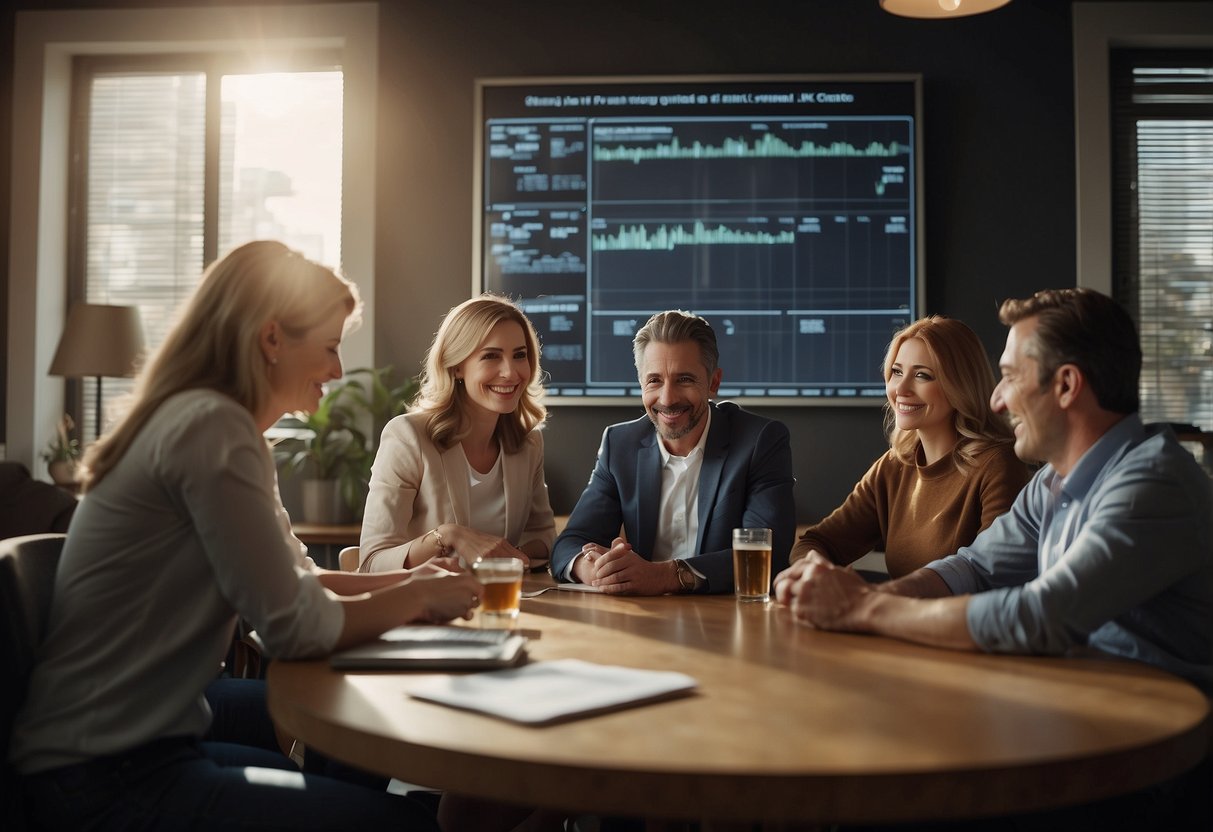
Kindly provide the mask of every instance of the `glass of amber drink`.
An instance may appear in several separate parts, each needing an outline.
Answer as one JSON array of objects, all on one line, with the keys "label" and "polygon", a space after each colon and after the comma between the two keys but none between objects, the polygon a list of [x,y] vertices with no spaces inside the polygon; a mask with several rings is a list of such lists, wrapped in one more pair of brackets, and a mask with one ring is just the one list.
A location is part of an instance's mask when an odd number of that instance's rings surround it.
[{"label": "glass of amber drink", "polygon": [[518,615],[524,566],[521,559],[514,557],[491,557],[478,560],[472,566],[473,575],[485,587],[481,597],[478,619],[482,628],[501,629],[512,628]]},{"label": "glass of amber drink", "polygon": [[735,594],[738,602],[768,602],[770,595],[772,540],[772,531],[767,528],[735,528],[733,532],[733,555]]}]

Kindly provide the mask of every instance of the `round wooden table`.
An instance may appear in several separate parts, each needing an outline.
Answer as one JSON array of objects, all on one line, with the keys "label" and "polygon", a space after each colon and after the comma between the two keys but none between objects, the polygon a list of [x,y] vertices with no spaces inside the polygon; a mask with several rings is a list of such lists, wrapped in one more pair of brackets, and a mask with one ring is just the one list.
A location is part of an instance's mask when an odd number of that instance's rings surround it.
[{"label": "round wooden table", "polygon": [[1124,793],[1173,777],[1196,764],[1207,752],[1208,699],[1189,683],[1138,663],[1100,658],[1013,657],[951,652],[882,638],[818,632],[796,625],[781,606],[738,604],[730,597],[619,598],[554,590],[523,602],[519,626],[531,636],[531,661],[571,657],[631,667],[682,671],[698,679],[699,691],[692,696],[535,729],[409,698],[409,686],[430,674],[336,673],[323,662],[274,662],[268,676],[271,713],[288,733],[336,758],[413,783],[510,802],[582,812],[710,821],[875,822],[975,817],[1067,805]]}]

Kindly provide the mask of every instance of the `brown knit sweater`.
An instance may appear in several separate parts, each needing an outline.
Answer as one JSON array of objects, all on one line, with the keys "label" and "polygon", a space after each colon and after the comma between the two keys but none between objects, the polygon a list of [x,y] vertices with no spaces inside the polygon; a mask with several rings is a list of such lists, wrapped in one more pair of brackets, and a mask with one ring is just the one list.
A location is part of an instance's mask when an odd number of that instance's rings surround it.
[{"label": "brown knit sweater", "polygon": [[949,454],[930,465],[908,465],[893,456],[891,450],[876,461],[840,507],[818,523],[808,528],[792,549],[792,561],[815,549],[837,564],[849,564],[873,550],[884,550],[888,572],[895,579],[971,543],[978,533],[1007,511],[1031,475],[1026,465],[1015,456],[1010,442],[983,451],[976,459],[976,465],[965,472],[959,471]]}]

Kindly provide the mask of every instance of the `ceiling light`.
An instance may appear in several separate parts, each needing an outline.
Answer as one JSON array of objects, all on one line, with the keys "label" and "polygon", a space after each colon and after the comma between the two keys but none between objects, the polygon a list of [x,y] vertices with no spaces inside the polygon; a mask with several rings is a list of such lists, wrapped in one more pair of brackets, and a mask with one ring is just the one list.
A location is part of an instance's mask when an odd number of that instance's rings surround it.
[{"label": "ceiling light", "polygon": [[1010,0],[880,0],[880,6],[886,11],[900,16],[915,18],[944,18],[974,15],[994,10],[1007,4]]}]

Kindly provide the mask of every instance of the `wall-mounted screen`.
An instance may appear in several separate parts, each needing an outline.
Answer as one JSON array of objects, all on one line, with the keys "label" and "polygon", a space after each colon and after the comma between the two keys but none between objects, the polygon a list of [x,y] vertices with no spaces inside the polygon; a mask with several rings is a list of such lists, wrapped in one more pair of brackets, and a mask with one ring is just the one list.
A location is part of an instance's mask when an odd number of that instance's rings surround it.
[{"label": "wall-mounted screen", "polygon": [[882,401],[881,359],[892,332],[918,315],[922,298],[920,84],[918,76],[833,77],[493,79],[477,81],[476,241],[474,289],[502,293],[518,301],[539,332],[550,403],[590,403],[639,394],[630,340],[653,312],[678,307],[704,316],[717,332],[724,375],[720,397],[787,403]]}]

